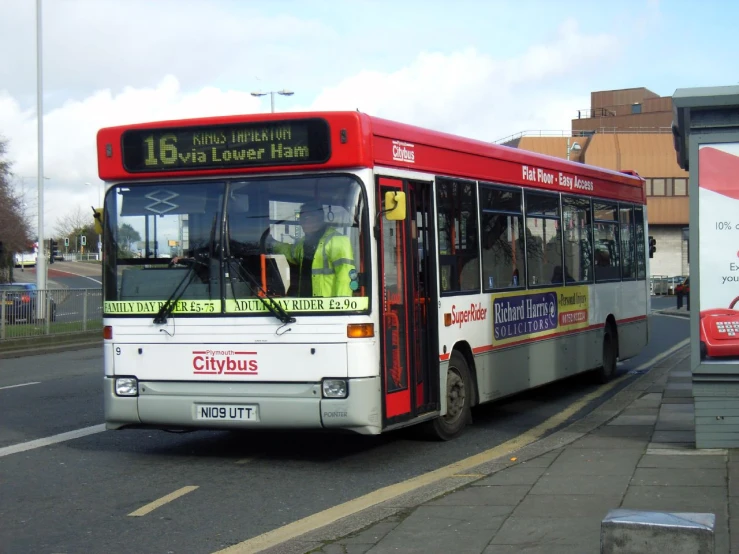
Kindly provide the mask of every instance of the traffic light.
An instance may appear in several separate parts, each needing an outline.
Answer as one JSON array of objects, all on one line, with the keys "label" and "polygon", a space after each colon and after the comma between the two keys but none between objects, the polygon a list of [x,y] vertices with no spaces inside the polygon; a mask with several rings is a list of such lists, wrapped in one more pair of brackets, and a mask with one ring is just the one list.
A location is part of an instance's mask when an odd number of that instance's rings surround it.
[{"label": "traffic light", "polygon": [[49,259],[49,264],[53,264],[55,259],[58,255],[58,242],[52,238],[51,240],[50,238]]},{"label": "traffic light", "polygon": [[69,238],[67,237],[65,238],[64,239],[64,245],[65,247],[69,247]]},{"label": "traffic light", "polygon": [[87,236],[83,235],[80,237],[81,243],[81,245],[84,246],[86,245],[86,237]]},{"label": "traffic light", "polygon": [[649,241],[649,258],[653,258],[654,254],[656,251],[656,240],[651,236],[648,237]]}]

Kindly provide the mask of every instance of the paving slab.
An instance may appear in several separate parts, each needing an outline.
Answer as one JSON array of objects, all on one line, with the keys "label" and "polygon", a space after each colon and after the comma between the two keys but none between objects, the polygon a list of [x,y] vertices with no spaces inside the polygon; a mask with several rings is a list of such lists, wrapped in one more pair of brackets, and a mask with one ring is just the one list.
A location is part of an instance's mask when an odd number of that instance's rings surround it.
[{"label": "paving slab", "polygon": [[552,451],[541,455],[537,457],[527,461],[519,463],[521,466],[532,467],[548,467],[564,450],[564,448],[559,448]]},{"label": "paving slab", "polygon": [[486,511],[474,506],[433,506],[425,505],[419,507],[373,547],[366,552],[373,554],[395,553],[399,552],[426,554],[430,551],[478,554],[484,550],[505,520],[505,517],[491,517]]},{"label": "paving slab", "polygon": [[513,467],[500,471],[489,477],[475,482],[470,485],[474,486],[503,485],[533,485],[548,468],[544,467],[528,466],[518,465]]},{"label": "paving slab", "polygon": [[668,412],[680,412],[694,414],[695,408],[693,403],[682,403],[664,403],[660,406],[659,410],[660,414]]},{"label": "paving slab", "polygon": [[726,462],[727,456],[717,455],[698,455],[694,456],[672,455],[656,455],[646,454],[640,460],[637,467],[642,468],[673,468],[677,469],[686,468],[726,468]]},{"label": "paving slab", "polygon": [[727,485],[727,472],[725,468],[666,468],[637,468],[631,480],[631,485],[642,486],[678,486],[699,487],[703,486],[724,487]]},{"label": "paving slab", "polygon": [[652,437],[652,442],[675,443],[695,443],[695,431],[655,431]]},{"label": "paving slab", "polygon": [[632,475],[637,464],[643,455],[643,449],[625,449],[621,450],[607,449],[585,449],[573,448],[565,451],[547,470],[546,474],[550,476],[573,475]]},{"label": "paving slab", "polygon": [[570,448],[601,449],[646,449],[649,440],[630,437],[619,437],[592,435],[588,435],[571,443]]},{"label": "paving slab", "polygon": [[545,474],[531,489],[530,495],[552,495],[559,494],[568,495],[572,494],[601,495],[616,495],[625,493],[632,475],[549,475]]},{"label": "paving slab", "polygon": [[493,486],[489,485],[487,486],[471,486],[467,488],[453,492],[436,500],[431,501],[428,505],[435,506],[500,506],[505,508],[499,512],[501,515],[509,513],[524,497],[529,491],[531,487],[528,485]]},{"label": "paving slab", "polygon": [[608,423],[609,426],[632,426],[636,425],[641,426],[653,426],[657,420],[657,414],[651,415],[628,415],[624,414],[615,418],[615,419]]},{"label": "paving slab", "polygon": [[491,546],[503,544],[510,545],[529,545],[534,544],[559,545],[572,545],[571,552],[598,552],[600,536],[600,523],[602,518],[598,515],[593,515],[589,517],[559,518],[510,517],[505,522],[491,542]]},{"label": "paving slab", "polygon": [[489,546],[483,551],[483,554],[572,554],[575,552],[587,551],[587,548],[593,548],[589,544],[584,551],[575,547],[578,545],[554,545],[547,543],[545,544],[537,544],[533,545],[521,544],[507,545],[497,544]]},{"label": "paving slab", "polygon": [[604,517],[611,510],[620,506],[623,495],[619,494],[604,495],[598,494],[589,495],[581,494],[564,494],[549,495],[539,494],[537,495],[529,495],[513,510],[513,515],[517,517],[560,518],[585,517],[600,514]]},{"label": "paving slab", "polygon": [[621,507],[626,509],[683,512],[714,513],[718,519],[727,517],[728,501],[726,487],[659,486],[632,486],[628,488]]},{"label": "paving slab", "polygon": [[620,414],[624,416],[629,415],[658,415],[659,411],[659,408],[627,408]]}]

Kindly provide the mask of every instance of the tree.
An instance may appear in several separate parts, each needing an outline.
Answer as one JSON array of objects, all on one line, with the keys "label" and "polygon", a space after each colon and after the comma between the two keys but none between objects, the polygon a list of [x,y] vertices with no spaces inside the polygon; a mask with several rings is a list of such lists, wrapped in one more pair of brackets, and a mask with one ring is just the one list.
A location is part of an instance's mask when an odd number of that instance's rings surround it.
[{"label": "tree", "polygon": [[118,234],[118,241],[120,249],[125,252],[131,252],[133,244],[141,240],[141,236],[130,224],[124,223],[119,227]]},{"label": "tree", "polygon": [[96,251],[97,235],[94,228],[94,219],[91,210],[85,211],[79,206],[59,219],[55,227],[56,238],[63,241],[64,238],[68,238],[71,250],[80,250],[82,245],[78,237],[85,236],[87,246],[83,249],[86,251]]},{"label": "tree", "polygon": [[0,135],[0,240],[3,246],[0,258],[0,282],[10,282],[13,278],[13,257],[16,252],[26,251],[32,242],[30,223],[24,212],[22,198],[17,193],[11,183],[12,174],[11,169],[11,162],[6,158],[7,148],[7,141]]}]

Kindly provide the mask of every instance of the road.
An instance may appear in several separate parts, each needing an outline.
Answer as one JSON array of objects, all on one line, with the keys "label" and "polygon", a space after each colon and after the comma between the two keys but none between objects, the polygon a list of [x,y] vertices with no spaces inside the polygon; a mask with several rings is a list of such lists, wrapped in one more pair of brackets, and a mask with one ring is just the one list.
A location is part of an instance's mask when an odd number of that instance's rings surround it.
[{"label": "road", "polygon": [[[84,314],[83,297],[86,293],[82,289],[91,290],[100,290],[101,284],[101,264],[81,262],[56,262],[48,266],[47,276],[49,289],[53,290],[52,297],[57,304],[56,322],[80,322]],[[89,296],[87,319],[97,319],[101,317],[102,303],[99,294]],[[14,269],[14,280],[18,282],[36,282],[36,272],[35,268],[18,269]],[[67,290],[67,294],[61,294],[60,290]]]},{"label": "road", "polygon": [[[526,432],[599,388],[586,377],[573,378],[475,410],[474,422],[460,438],[446,443],[426,442],[407,430],[378,437],[321,434],[200,432],[181,434],[140,430],[98,432],[103,413],[101,393],[101,351],[96,349],[3,360],[0,375],[0,540],[3,553],[52,552],[132,552],[210,553],[386,486],[414,477],[483,451]],[[688,319],[655,315],[650,345],[641,355],[620,365],[619,372],[627,377],[618,386],[622,387],[637,377],[628,373],[688,336]],[[93,434],[18,452],[19,444],[80,430]],[[620,389],[616,388],[586,406],[587,412]],[[149,504],[173,493],[181,495],[154,508]]]}]

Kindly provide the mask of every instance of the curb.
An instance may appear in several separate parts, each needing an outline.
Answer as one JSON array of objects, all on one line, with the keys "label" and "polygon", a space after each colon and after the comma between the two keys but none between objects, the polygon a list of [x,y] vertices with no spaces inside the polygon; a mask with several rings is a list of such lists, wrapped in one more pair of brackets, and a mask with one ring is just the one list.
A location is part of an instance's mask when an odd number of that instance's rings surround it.
[{"label": "curb", "polygon": [[675,311],[667,310],[657,310],[653,312],[654,314],[672,316],[680,317],[685,318],[690,318],[690,312],[686,312],[674,310]]},{"label": "curb", "polygon": [[20,358],[30,356],[62,352],[89,348],[102,347],[103,340],[101,337],[91,338],[75,338],[75,340],[46,345],[40,344],[32,345],[16,348],[0,349],[0,359]]},{"label": "curb", "polygon": [[640,376],[582,418],[528,445],[465,471],[474,476],[440,480],[381,503],[279,544],[260,551],[265,554],[304,554],[324,546],[328,543],[358,532],[388,518],[417,507],[436,498],[463,488],[507,468],[527,462],[542,455],[570,444],[604,425],[617,416],[678,364],[690,356],[690,346],[686,345],[658,363],[647,373]]}]

